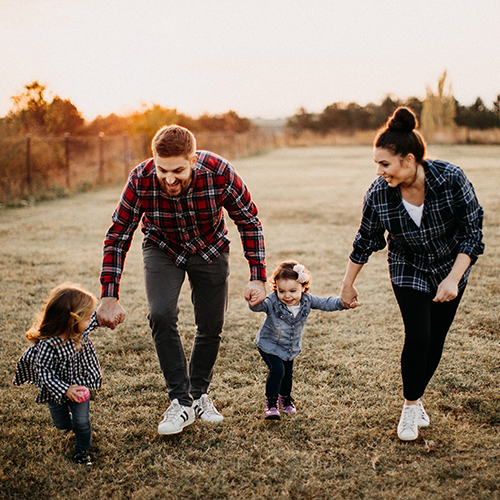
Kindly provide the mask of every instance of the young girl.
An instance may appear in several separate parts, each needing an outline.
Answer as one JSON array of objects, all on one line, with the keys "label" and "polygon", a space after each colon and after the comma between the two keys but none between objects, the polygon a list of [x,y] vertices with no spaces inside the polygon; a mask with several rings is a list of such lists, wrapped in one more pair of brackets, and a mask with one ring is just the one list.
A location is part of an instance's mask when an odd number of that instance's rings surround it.
[{"label": "young girl", "polygon": [[[285,261],[278,266],[271,279],[273,291],[263,302],[255,306],[249,306],[252,311],[263,312],[267,315],[258,332],[255,341],[258,347],[259,352],[269,369],[266,385],[266,397],[265,418],[273,420],[280,419],[280,409],[287,415],[296,414],[296,408],[291,394],[294,358],[300,353],[303,329],[311,309],[318,309],[326,311],[344,310],[339,297],[320,298],[308,293],[310,288],[311,276],[304,266],[295,261]],[[354,300],[349,307],[353,308],[358,305]]]},{"label": "young girl", "polygon": [[73,430],[75,434],[75,450],[72,460],[79,464],[92,465],[87,452],[91,444],[91,427],[89,417],[89,389],[100,389],[102,380],[100,366],[95,349],[88,336],[90,332],[99,326],[94,311],[96,303],[95,297],[74,283],[63,283],[51,291],[40,321],[35,323],[26,334],[27,339],[33,343],[24,353],[18,361],[13,383],[18,386],[24,383],[30,383],[38,386],[39,392],[35,400],[38,404],[47,402],[55,428],[62,430]]}]

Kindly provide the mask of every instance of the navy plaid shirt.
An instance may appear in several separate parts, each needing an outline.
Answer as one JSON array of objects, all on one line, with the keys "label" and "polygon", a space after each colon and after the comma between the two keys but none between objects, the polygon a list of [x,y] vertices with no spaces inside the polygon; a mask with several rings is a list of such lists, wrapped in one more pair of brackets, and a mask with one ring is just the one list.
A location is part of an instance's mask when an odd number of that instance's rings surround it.
[{"label": "navy plaid shirt", "polygon": [[[365,195],[361,223],[353,244],[353,250],[349,257],[354,263],[365,264],[372,252],[384,249],[386,244],[385,235],[387,230],[388,260],[391,279],[395,285],[412,288],[428,293],[437,289],[438,285],[448,276],[459,252],[469,255],[472,265],[484,251],[482,240],[483,209],[479,204],[472,185],[460,168],[452,164],[438,160],[429,160],[424,162],[425,176],[425,197],[423,213],[420,228],[416,225],[403,205],[399,187],[391,188],[381,176],[375,180]],[[470,272],[470,265],[459,284],[459,291],[464,288]]]},{"label": "navy plaid shirt", "polygon": [[13,384],[18,386],[27,383],[36,385],[40,389],[35,402],[44,403],[49,401],[60,403],[69,400],[65,395],[70,385],[80,385],[92,390],[100,389],[102,382],[101,370],[95,348],[89,337],[89,333],[99,327],[95,311],[92,315],[90,324],[81,336],[81,350],[77,351],[73,340],[64,340],[58,337],[53,337],[39,340],[25,351],[17,363]]},{"label": "navy plaid shirt", "polygon": [[112,217],[113,223],[105,237],[101,278],[102,296],[118,296],[120,280],[126,255],[139,222],[146,239],[165,251],[178,267],[183,267],[191,255],[198,254],[209,264],[226,249],[230,242],[223,212],[224,207],[239,230],[245,257],[249,263],[252,280],[266,280],[264,239],[257,209],[243,181],[229,162],[218,155],[205,151],[197,151],[197,162],[193,169],[193,177],[189,189],[179,197],[169,197],[162,191],[156,175],[154,160],[150,159],[142,163],[132,171],[119,203]]}]

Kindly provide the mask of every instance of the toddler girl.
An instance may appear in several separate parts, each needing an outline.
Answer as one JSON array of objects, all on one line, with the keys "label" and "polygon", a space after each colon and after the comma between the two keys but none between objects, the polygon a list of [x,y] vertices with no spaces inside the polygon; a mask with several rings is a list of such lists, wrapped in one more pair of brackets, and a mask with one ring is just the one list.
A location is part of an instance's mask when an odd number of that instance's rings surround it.
[{"label": "toddler girl", "polygon": [[89,417],[89,389],[100,389],[102,380],[100,366],[94,346],[88,337],[90,332],[99,326],[94,312],[96,300],[92,294],[84,290],[78,285],[70,283],[63,283],[51,291],[40,321],[35,323],[25,336],[33,343],[19,359],[13,381],[15,385],[30,383],[38,386],[39,392],[35,400],[38,404],[47,402],[55,428],[62,430],[73,430],[75,434],[75,447],[73,461],[79,464],[92,465],[87,452],[91,444],[91,427]]},{"label": "toddler girl", "polygon": [[[265,418],[273,420],[280,419],[280,409],[287,415],[296,414],[296,409],[291,395],[293,371],[293,360],[300,353],[303,329],[311,309],[318,309],[326,311],[344,310],[339,297],[320,298],[308,293],[310,288],[311,276],[304,266],[295,261],[285,261],[278,266],[271,279],[273,290],[262,303],[255,306],[249,306],[252,311],[263,312],[267,315],[258,332],[255,341],[258,347],[259,352],[269,369],[266,385],[266,397]],[[353,302],[349,307],[354,308],[359,304]]]}]

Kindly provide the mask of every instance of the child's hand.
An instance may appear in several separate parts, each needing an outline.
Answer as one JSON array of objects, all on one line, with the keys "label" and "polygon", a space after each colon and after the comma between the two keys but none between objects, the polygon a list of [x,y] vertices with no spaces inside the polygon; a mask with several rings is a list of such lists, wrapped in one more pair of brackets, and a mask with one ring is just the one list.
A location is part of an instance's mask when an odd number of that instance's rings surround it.
[{"label": "child's hand", "polygon": [[105,326],[114,330],[119,324],[124,322],[126,314],[125,311],[118,302],[118,299],[114,297],[103,297],[100,305],[97,310],[97,316],[98,322],[100,326]]},{"label": "child's hand", "polygon": [[86,387],[77,385],[71,385],[66,392],[66,396],[73,402],[82,403],[88,400],[90,396],[90,391]]},{"label": "child's hand", "polygon": [[249,282],[245,290],[244,296],[246,301],[252,306],[257,305],[265,300],[266,296],[265,283],[264,281],[255,280]]},{"label": "child's hand", "polygon": [[353,309],[359,306],[360,304],[359,300],[356,298],[355,297],[347,307],[350,309]]}]

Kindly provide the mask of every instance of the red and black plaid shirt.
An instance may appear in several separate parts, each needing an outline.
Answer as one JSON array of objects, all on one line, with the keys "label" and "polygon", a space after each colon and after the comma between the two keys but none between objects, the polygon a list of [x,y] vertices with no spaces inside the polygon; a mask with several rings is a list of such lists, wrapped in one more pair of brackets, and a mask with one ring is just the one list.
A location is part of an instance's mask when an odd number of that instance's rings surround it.
[{"label": "red and black plaid shirt", "polygon": [[118,297],[120,280],[126,255],[130,247],[134,233],[140,221],[145,238],[164,250],[179,267],[184,267],[190,254],[198,254],[210,263],[226,249],[230,242],[222,208],[226,209],[229,216],[237,225],[241,238],[245,256],[249,263],[252,280],[266,280],[264,239],[257,209],[245,185],[231,164],[221,157],[206,151],[198,151],[191,184],[187,191],[178,198],[168,197],[160,188],[153,158],[145,161],[133,170],[112,218],[113,223],[107,232],[104,244],[101,278],[102,296]]}]

